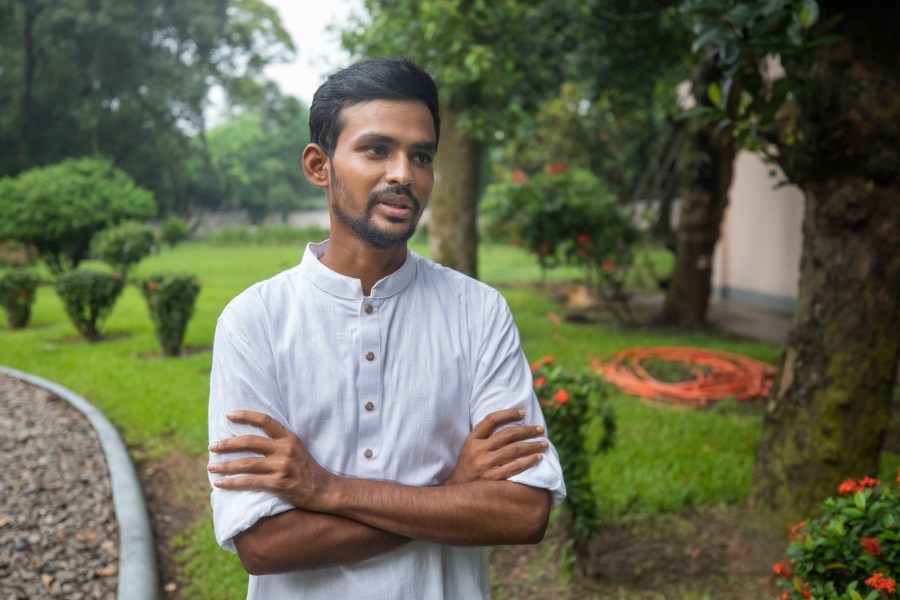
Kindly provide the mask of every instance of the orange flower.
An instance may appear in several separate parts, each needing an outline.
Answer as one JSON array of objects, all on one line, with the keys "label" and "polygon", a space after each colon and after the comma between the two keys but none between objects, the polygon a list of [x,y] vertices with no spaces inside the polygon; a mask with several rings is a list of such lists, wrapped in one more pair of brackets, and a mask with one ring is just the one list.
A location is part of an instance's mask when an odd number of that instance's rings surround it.
[{"label": "orange flower", "polygon": [[789,600],[789,596],[788,592],[784,592],[779,598],[779,600]]},{"label": "orange flower", "polygon": [[576,238],[577,244],[581,246],[588,246],[591,240],[590,236],[586,234],[579,234]]},{"label": "orange flower", "polygon": [[553,176],[565,173],[567,171],[567,167],[566,163],[562,162],[555,162],[548,166],[548,171],[549,175]]},{"label": "orange flower", "polygon": [[876,571],[871,577],[865,580],[865,584],[877,590],[885,592],[888,594],[893,594],[896,589],[895,581],[891,578],[886,577],[880,573]]},{"label": "orange flower", "polygon": [[615,267],[615,261],[611,259],[607,259],[602,262],[601,268],[602,266],[603,271],[608,272],[612,271]]},{"label": "orange flower", "polygon": [[792,541],[797,539],[801,530],[805,527],[807,521],[802,521],[790,528],[790,538]]},{"label": "orange flower", "polygon": [[147,286],[148,290],[152,291],[156,291],[158,289],[158,285],[156,281],[150,281]]},{"label": "orange flower", "polygon": [[543,376],[538,376],[534,381],[534,387],[540,387],[544,386],[546,382],[546,378]]},{"label": "orange flower", "polygon": [[808,590],[805,589],[800,592],[800,593],[803,598],[807,598],[807,599],[811,597],[811,592]]},{"label": "orange flower", "polygon": [[784,561],[773,564],[773,573],[778,576],[786,578],[792,576],[792,570],[789,564]]},{"label": "orange flower", "polygon": [[542,362],[545,364],[551,364],[554,362],[554,358],[552,356],[548,355],[542,358]]},{"label": "orange flower", "polygon": [[542,361],[535,361],[530,364],[530,367],[533,373],[539,370],[542,365]]},{"label": "orange flower", "polygon": [[845,495],[853,494],[863,489],[854,479],[850,478],[840,484],[837,490],[840,494]]},{"label": "orange flower", "polygon": [[873,556],[878,556],[882,553],[882,549],[878,539],[873,538],[864,537],[860,539],[860,543],[865,552]]},{"label": "orange flower", "polygon": [[564,404],[568,402],[570,398],[570,394],[564,389],[559,389],[555,394],[553,398],[555,402],[560,404]]},{"label": "orange flower", "polygon": [[859,485],[861,488],[874,487],[880,485],[880,481],[871,477],[865,476],[859,481]]},{"label": "orange flower", "polygon": [[512,181],[516,183],[521,183],[525,181],[526,177],[525,172],[520,169],[518,169],[512,173]]},{"label": "orange flower", "polygon": [[897,482],[900,482],[900,467],[898,467],[897,476]]}]

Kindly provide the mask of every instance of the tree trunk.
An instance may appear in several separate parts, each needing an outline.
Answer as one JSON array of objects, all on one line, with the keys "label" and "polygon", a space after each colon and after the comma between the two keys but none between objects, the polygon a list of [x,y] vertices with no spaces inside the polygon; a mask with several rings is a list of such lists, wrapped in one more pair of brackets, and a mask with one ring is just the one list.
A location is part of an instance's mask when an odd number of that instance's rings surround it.
[{"label": "tree trunk", "polygon": [[[675,262],[667,290],[661,318],[664,323],[698,329],[706,324],[706,317],[711,289],[712,255],[720,234],[721,221],[728,202],[728,191],[732,178],[735,147],[729,130],[695,125],[689,134],[685,150],[695,158],[685,170],[681,209],[676,236]],[[708,104],[707,91],[709,83],[719,78],[718,70],[707,63],[699,66],[693,77],[693,95],[697,102]]]},{"label": "tree trunk", "polygon": [[[849,15],[840,24],[842,43],[827,49],[820,63],[815,87],[797,98],[799,143],[781,148],[786,173],[806,194],[799,296],[793,326],[768,403],[749,495],[754,527],[768,534],[784,534],[790,525],[816,512],[824,498],[835,494],[837,485],[845,478],[877,474],[881,449],[890,415],[900,349],[900,100],[900,57],[892,32],[882,31],[881,23],[898,21],[900,10],[856,4],[839,7]],[[823,18],[838,13],[823,2]]]},{"label": "tree trunk", "polygon": [[436,166],[435,187],[430,201],[429,246],[432,259],[441,264],[457,270],[473,277],[477,277],[477,205],[479,190],[482,153],[482,143],[464,135],[458,129],[458,112],[445,108],[442,112],[442,123],[440,145]]}]

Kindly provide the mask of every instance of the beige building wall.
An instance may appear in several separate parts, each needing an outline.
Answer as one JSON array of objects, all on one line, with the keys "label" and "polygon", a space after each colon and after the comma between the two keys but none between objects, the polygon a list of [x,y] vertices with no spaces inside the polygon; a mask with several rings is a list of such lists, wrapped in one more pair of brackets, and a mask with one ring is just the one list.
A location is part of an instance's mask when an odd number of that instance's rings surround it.
[{"label": "beige building wall", "polygon": [[785,185],[775,188],[786,179],[780,169],[773,178],[769,173],[772,168],[754,154],[742,150],[736,158],[729,203],[723,220],[721,236],[714,255],[713,282],[715,296],[791,313],[797,297],[801,248],[803,205],[803,193],[794,185]]}]

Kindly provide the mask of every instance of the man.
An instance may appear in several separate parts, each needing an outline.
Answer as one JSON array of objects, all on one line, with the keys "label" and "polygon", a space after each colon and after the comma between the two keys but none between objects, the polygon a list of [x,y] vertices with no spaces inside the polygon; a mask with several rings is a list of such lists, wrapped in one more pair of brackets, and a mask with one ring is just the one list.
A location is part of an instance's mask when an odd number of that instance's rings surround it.
[{"label": "man", "polygon": [[407,59],[377,59],[358,63],[334,75],[316,92],[310,112],[311,141],[302,154],[304,174],[327,195],[331,220],[330,240],[308,246],[299,265],[243,292],[223,311],[216,330],[210,400],[210,474],[216,536],[223,547],[237,551],[250,576],[250,598],[395,598],[424,599],[489,597],[486,545],[540,542],[551,506],[562,501],[565,491],[557,454],[543,434],[543,420],[533,393],[530,372],[506,303],[495,290],[410,252],[406,247],[430,196],[439,132],[437,92],[431,77]]}]

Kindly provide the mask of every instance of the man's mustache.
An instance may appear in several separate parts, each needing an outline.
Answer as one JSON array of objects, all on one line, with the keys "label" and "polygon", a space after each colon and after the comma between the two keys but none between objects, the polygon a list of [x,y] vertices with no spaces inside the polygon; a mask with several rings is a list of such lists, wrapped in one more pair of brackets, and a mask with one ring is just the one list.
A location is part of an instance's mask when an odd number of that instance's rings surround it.
[{"label": "man's mustache", "polygon": [[390,186],[386,188],[372,192],[367,202],[367,207],[371,208],[384,201],[385,197],[392,195],[403,195],[411,201],[416,212],[420,210],[421,204],[418,198],[406,186]]}]

